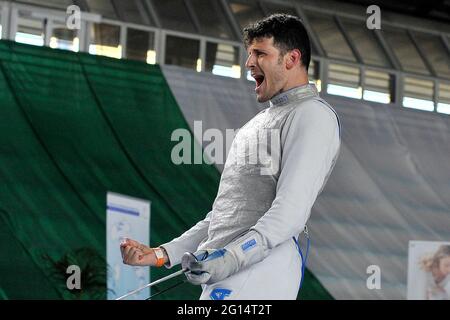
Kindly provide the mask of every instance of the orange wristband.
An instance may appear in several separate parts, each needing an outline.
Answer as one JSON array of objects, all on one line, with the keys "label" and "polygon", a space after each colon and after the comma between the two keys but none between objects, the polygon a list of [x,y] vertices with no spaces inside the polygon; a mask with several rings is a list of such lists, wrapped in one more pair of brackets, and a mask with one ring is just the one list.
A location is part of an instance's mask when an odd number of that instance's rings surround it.
[{"label": "orange wristband", "polygon": [[164,265],[164,254],[161,248],[155,248],[153,249],[157,258],[156,267],[160,267]]}]

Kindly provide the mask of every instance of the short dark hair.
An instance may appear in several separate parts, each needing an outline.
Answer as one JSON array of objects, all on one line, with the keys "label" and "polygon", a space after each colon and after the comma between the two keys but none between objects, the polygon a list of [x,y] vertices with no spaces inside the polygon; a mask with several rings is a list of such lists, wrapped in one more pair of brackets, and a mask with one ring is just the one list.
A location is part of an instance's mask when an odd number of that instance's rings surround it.
[{"label": "short dark hair", "polygon": [[273,37],[275,46],[279,49],[282,55],[286,54],[289,50],[298,49],[301,53],[301,62],[308,71],[311,57],[311,49],[309,37],[301,19],[295,16],[286,14],[273,14],[248,26],[243,30],[244,34],[244,43],[247,48],[254,40],[260,38],[269,38]]}]

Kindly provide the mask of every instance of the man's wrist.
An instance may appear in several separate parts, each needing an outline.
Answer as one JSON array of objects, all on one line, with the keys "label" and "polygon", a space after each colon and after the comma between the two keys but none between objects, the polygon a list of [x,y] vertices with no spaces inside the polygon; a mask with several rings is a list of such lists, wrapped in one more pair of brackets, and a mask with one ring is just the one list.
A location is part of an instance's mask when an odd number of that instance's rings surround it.
[{"label": "man's wrist", "polygon": [[163,250],[159,247],[155,248],[153,248],[153,253],[155,254],[156,260],[155,266],[158,267],[159,267],[163,266],[165,262]]},{"label": "man's wrist", "polygon": [[164,247],[159,247],[157,248],[161,249],[162,253],[163,253],[164,265],[168,264],[169,262],[169,257],[167,253],[167,252]]}]

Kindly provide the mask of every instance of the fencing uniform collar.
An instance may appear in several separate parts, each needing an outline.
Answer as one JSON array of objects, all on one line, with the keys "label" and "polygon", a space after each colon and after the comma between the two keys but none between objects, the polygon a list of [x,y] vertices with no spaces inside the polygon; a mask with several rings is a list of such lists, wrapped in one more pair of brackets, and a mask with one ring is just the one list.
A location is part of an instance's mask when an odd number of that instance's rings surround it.
[{"label": "fencing uniform collar", "polygon": [[318,96],[318,92],[315,85],[313,83],[309,83],[304,85],[292,88],[273,97],[270,101],[270,107],[276,107],[286,105],[292,102],[306,98],[312,96]]}]

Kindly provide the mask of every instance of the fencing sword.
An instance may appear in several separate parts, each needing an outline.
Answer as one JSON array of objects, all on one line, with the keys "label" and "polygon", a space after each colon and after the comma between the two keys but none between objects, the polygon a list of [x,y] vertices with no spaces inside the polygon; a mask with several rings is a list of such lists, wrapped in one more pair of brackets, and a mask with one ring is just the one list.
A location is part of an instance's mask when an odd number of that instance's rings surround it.
[{"label": "fencing sword", "polygon": [[168,280],[172,278],[176,277],[184,273],[190,271],[187,269],[182,269],[169,275],[160,279],[150,283],[144,286],[134,290],[120,297],[115,299],[116,300],[122,300],[127,297],[132,295],[146,288],[151,287],[158,284]]}]

